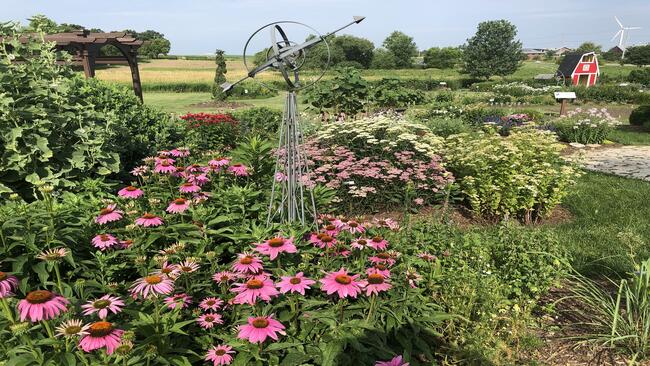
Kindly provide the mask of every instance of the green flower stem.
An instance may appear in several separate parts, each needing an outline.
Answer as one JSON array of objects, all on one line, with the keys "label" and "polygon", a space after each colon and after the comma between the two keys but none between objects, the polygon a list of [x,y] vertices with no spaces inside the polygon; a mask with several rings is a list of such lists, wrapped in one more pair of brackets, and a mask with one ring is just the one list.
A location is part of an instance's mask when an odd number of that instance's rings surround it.
[{"label": "green flower stem", "polygon": [[57,286],[60,294],[63,295],[64,295],[64,293],[61,278],[60,273],[59,266],[58,262],[55,262],[54,265],[55,274],[57,279]]},{"label": "green flower stem", "polygon": [[0,298],[0,303],[2,304],[3,310],[5,313],[6,318],[9,319],[12,324],[15,324],[15,320],[14,319],[13,314],[7,302],[7,299],[5,298]]},{"label": "green flower stem", "polygon": [[366,320],[366,322],[369,322],[371,319],[373,315],[374,309],[376,305],[376,301],[377,295],[373,294],[371,297],[370,302],[370,304]]},{"label": "green flower stem", "polygon": [[45,328],[47,333],[50,338],[54,338],[54,334],[50,326],[48,321],[47,320],[43,320],[42,323],[44,327]]}]

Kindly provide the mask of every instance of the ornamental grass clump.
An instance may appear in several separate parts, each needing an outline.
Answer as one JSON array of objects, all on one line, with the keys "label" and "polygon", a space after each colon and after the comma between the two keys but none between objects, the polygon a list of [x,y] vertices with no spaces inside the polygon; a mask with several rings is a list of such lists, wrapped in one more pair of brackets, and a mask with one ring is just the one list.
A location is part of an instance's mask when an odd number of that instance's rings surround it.
[{"label": "ornamental grass clump", "polygon": [[453,176],[444,167],[439,153],[443,143],[442,138],[434,135],[424,126],[401,119],[384,116],[376,117],[328,125],[305,144],[311,171],[303,178],[308,186],[321,184],[336,191],[334,202],[338,202],[341,208],[351,211],[367,211],[393,207],[404,204],[406,199],[421,199],[423,203],[431,204],[439,201],[454,180]]},{"label": "ornamental grass clump", "polygon": [[456,178],[465,202],[475,214],[495,219],[517,218],[527,223],[533,222],[549,214],[564,198],[577,175],[577,170],[563,159],[559,153],[563,148],[558,142],[554,133],[530,128],[513,129],[509,136],[503,137],[493,131],[489,131],[472,134],[460,134],[451,136],[447,139],[444,156],[446,165]]}]

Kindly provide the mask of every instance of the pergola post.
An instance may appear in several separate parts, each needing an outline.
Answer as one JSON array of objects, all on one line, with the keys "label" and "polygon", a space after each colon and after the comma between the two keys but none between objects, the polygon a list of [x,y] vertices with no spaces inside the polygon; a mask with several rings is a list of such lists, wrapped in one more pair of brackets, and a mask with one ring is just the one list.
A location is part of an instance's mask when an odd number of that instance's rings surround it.
[{"label": "pergola post", "polygon": [[95,56],[93,52],[89,49],[88,45],[85,45],[81,52],[82,64],[84,72],[86,78],[93,78],[95,75]]},{"label": "pergola post", "polygon": [[143,95],[137,59],[137,52],[132,49],[127,57],[127,61],[128,61],[132,76],[133,87],[134,93],[138,96],[141,101],[143,101]]}]

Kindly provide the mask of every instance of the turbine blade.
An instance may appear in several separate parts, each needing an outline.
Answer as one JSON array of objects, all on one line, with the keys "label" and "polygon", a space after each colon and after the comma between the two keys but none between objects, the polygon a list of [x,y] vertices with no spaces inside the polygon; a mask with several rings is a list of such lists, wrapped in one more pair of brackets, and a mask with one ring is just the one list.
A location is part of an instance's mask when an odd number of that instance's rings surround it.
[{"label": "turbine blade", "polygon": [[620,35],[622,31],[620,30],[612,37],[611,41],[613,41]]},{"label": "turbine blade", "polygon": [[634,30],[643,29],[640,27],[628,27],[624,29],[628,30]]},{"label": "turbine blade", "polygon": [[615,17],[614,17],[616,21],[622,29],[624,27],[623,25],[617,17],[616,15]]}]

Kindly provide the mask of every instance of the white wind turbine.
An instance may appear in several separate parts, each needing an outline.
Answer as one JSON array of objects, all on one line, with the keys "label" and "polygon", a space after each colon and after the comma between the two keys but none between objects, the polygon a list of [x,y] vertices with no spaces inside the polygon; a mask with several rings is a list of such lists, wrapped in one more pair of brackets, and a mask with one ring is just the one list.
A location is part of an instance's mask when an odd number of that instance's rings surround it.
[{"label": "white wind turbine", "polygon": [[618,46],[622,51],[622,59],[624,58],[626,50],[626,45],[629,38],[629,33],[626,31],[633,30],[637,30],[642,28],[640,27],[625,27],[617,17],[616,16],[614,17],[620,28],[617,33],[613,36],[612,41],[618,37],[619,37],[619,42]]}]

